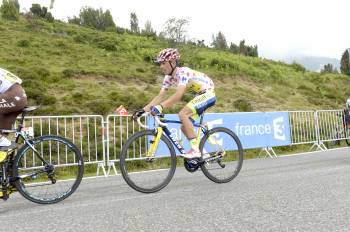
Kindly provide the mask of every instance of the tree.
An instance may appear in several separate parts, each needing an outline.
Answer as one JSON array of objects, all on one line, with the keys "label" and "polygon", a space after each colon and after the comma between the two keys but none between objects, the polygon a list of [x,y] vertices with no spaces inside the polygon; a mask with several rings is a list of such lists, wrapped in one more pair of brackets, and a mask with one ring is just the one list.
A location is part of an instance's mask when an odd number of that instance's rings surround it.
[{"label": "tree", "polygon": [[228,47],[226,39],[224,35],[220,30],[219,33],[218,32],[217,36],[212,35],[212,39],[213,41],[211,45],[216,49],[224,50],[228,49]]},{"label": "tree", "polygon": [[15,6],[18,12],[19,12],[20,8],[20,6],[18,0],[11,0]]},{"label": "tree", "polygon": [[246,46],[246,53],[243,55],[254,57],[258,57],[258,49],[257,45],[253,46]]},{"label": "tree", "polygon": [[258,47],[257,45],[253,46],[249,46],[245,44],[245,40],[241,40],[239,44],[239,46],[233,46],[232,49],[235,50],[237,49],[238,50],[238,54],[241,54],[245,56],[258,57]]},{"label": "tree", "polygon": [[132,12],[130,15],[130,29],[132,33],[140,33],[140,31],[138,23],[138,19],[136,13]]},{"label": "tree", "polygon": [[32,7],[30,9],[30,13],[31,11],[33,15],[40,16],[41,18],[42,14],[42,9],[40,4],[32,4]]},{"label": "tree", "polygon": [[104,30],[107,31],[111,31],[109,30],[113,31],[116,30],[116,26],[114,22],[113,18],[109,10],[105,10],[107,11],[103,14]]},{"label": "tree", "polygon": [[332,64],[328,63],[329,64],[324,65],[323,69],[321,69],[321,73],[338,73],[338,71],[335,67],[334,68]]},{"label": "tree", "polygon": [[39,17],[45,19],[50,22],[53,22],[54,20],[54,19],[51,13],[49,12],[47,7],[41,7],[41,5],[39,4],[32,4],[32,8],[31,6],[30,10],[34,16]]},{"label": "tree", "polygon": [[151,21],[147,20],[145,23],[144,30],[143,28],[142,33],[147,34],[152,34],[157,32],[152,28]]},{"label": "tree", "polygon": [[345,74],[350,76],[350,48],[346,50],[345,50],[341,58],[341,65],[340,67],[341,73]]},{"label": "tree", "polygon": [[205,40],[203,39],[199,40],[197,40],[196,45],[200,47],[205,47]]},{"label": "tree", "polygon": [[154,39],[158,38],[157,37],[156,31],[152,28],[151,22],[148,19],[145,24],[144,29],[141,30],[141,34],[146,36],[151,37]]},{"label": "tree", "polygon": [[163,36],[171,41],[175,43],[185,42],[186,40],[186,32],[187,34],[186,26],[188,26],[189,22],[189,20],[187,19],[182,19],[170,18],[165,22],[163,31],[161,32],[161,36]]},{"label": "tree", "polygon": [[235,44],[231,42],[229,49],[232,53],[237,54],[239,54],[239,47]]},{"label": "tree", "polygon": [[72,24],[81,25],[81,22],[79,17],[73,16],[73,18],[68,18],[68,23]]},{"label": "tree", "polygon": [[245,55],[247,54],[247,47],[245,45],[245,40],[241,40],[239,44],[239,53]]},{"label": "tree", "polygon": [[[101,8],[99,9],[95,9],[91,7],[85,7],[81,8],[79,16],[80,20],[80,25],[87,27],[95,28],[95,29],[103,31],[110,30],[116,30],[116,26],[113,20],[113,18],[109,10],[108,9],[105,13]],[[72,20],[77,23],[76,17]]]},{"label": "tree", "polygon": [[18,20],[19,18],[19,5],[17,0],[3,0],[3,2],[0,8],[1,17],[5,19],[12,20]]}]

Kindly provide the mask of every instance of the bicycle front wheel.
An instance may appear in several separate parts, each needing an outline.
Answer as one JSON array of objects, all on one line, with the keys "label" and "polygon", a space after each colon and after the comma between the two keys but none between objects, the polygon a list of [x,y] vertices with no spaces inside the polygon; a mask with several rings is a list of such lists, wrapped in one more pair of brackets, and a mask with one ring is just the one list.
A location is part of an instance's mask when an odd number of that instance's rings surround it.
[{"label": "bicycle front wheel", "polygon": [[78,148],[73,143],[66,139],[58,136],[49,135],[45,136],[42,136],[29,141],[31,145],[26,144],[20,149],[14,159],[13,175],[16,179],[15,183],[17,189],[24,197],[33,202],[43,204],[49,204],[56,203],[70,196],[77,188],[82,180],[84,169],[84,165],[83,158]]},{"label": "bicycle front wheel", "polygon": [[205,134],[201,140],[200,144],[200,148],[203,158],[208,161],[200,166],[205,176],[214,182],[219,183],[226,183],[232,180],[237,176],[241,169],[243,161],[243,149],[240,140],[234,132],[227,128],[222,127],[218,127],[210,130]]},{"label": "bicycle front wheel", "polygon": [[151,193],[159,191],[167,185],[173,177],[176,167],[176,153],[169,139],[162,134],[158,145],[155,151],[155,155],[151,157],[148,156],[149,149],[155,141],[156,135],[156,131],[152,130],[145,130],[136,133],[129,138],[125,143],[122,148],[120,160],[120,168],[124,179],[128,185],[137,191],[144,193]]}]

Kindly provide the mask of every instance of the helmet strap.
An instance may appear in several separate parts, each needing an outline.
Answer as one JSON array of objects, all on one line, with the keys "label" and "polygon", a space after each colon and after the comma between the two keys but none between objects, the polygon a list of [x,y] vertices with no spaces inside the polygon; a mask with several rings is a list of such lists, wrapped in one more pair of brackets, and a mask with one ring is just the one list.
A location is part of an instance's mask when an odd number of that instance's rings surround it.
[{"label": "helmet strap", "polygon": [[178,62],[177,60],[175,66],[172,65],[172,62],[168,61],[172,69],[172,70],[169,75],[172,75],[174,71],[176,68],[177,66],[178,68]]}]

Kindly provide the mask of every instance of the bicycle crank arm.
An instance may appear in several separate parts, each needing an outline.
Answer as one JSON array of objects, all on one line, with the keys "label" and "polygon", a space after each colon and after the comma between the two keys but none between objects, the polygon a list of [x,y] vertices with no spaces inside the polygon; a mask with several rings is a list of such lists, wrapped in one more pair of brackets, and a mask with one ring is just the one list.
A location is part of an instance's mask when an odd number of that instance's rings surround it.
[{"label": "bicycle crank arm", "polygon": [[223,161],[219,160],[217,161],[219,165],[221,168],[225,168],[225,164],[221,162]]}]

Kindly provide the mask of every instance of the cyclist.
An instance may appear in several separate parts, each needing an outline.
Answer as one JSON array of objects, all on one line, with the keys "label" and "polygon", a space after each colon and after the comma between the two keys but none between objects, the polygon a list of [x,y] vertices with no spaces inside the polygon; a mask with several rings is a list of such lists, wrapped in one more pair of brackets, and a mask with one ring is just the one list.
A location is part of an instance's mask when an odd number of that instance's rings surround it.
[{"label": "cyclist", "polygon": [[345,126],[346,128],[350,128],[350,98],[348,99],[347,100],[345,106],[346,104],[346,106],[344,110],[344,118]]},{"label": "cyclist", "polygon": [[[137,110],[133,115],[134,121],[145,112],[150,112],[154,115],[161,115],[164,109],[172,107],[175,103],[179,102],[186,91],[188,91],[194,94],[194,98],[183,107],[178,114],[182,124],[181,129],[189,141],[192,148],[185,154],[180,155],[189,159],[201,157],[199,146],[191,119],[194,119],[205,110],[215,104],[216,100],[213,81],[205,74],[191,69],[187,67],[180,67],[179,65],[180,55],[177,49],[172,48],[168,48],[159,52],[155,62],[159,64],[161,70],[165,75],[161,89],[157,96],[152,99],[148,104],[141,109]],[[167,92],[170,86],[176,87],[176,93],[166,99]]]},{"label": "cyclist", "polygon": [[7,135],[2,133],[1,130],[6,129],[11,129],[14,122],[16,118],[21,111],[27,104],[27,98],[25,92],[21,86],[22,80],[15,75],[4,69],[0,68],[0,147],[7,147],[11,146],[11,141],[7,140]]}]

